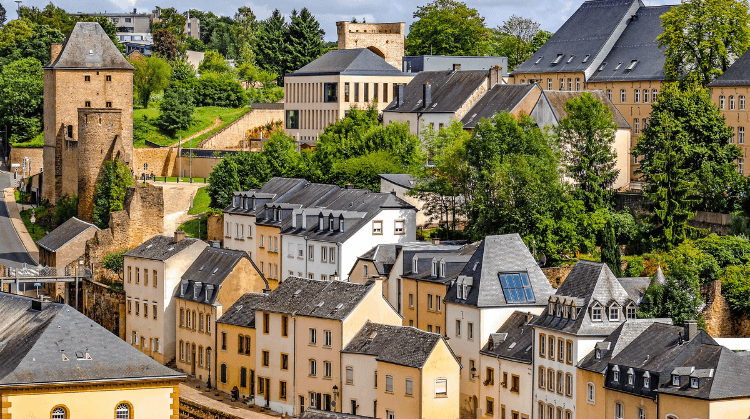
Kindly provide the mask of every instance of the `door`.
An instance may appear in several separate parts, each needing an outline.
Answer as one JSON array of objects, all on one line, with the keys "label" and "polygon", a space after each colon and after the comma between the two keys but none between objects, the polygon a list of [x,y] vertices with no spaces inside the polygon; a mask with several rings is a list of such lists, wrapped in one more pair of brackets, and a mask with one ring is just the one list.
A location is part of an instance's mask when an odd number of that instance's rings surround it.
[{"label": "door", "polygon": [[191,375],[195,376],[196,370],[196,348],[194,344],[192,345],[191,356]]}]

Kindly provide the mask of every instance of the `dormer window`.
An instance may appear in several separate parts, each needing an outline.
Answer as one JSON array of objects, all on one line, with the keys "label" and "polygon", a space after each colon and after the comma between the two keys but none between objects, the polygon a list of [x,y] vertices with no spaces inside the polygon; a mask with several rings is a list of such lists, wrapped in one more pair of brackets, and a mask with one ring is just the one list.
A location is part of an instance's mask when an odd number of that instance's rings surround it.
[{"label": "dormer window", "polygon": [[680,384],[680,376],[676,374],[673,374],[672,377],[672,386],[679,386]]},{"label": "dormer window", "polygon": [[698,389],[699,387],[699,379],[695,377],[691,377],[690,381],[691,385],[691,388]]}]

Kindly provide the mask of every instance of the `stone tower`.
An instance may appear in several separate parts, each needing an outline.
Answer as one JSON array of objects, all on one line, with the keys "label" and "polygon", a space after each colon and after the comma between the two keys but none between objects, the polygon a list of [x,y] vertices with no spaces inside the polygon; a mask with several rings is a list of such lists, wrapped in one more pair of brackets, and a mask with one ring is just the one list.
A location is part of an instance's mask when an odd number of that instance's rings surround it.
[{"label": "stone tower", "polygon": [[[88,185],[92,180],[88,178],[91,174],[99,171],[103,162],[102,158],[87,160],[92,150],[97,150],[102,155],[109,153],[109,158],[114,158],[117,153],[112,154],[115,142],[119,141],[120,155],[134,168],[132,160],[133,68],[97,22],[78,22],[63,45],[53,44],[51,50],[51,60],[44,67],[44,139],[43,162],[44,176],[41,197],[55,203],[64,195],[78,194],[80,202],[91,202],[94,187],[79,188],[80,179],[85,178]],[[107,132],[105,138],[93,138],[87,130],[79,130],[79,121],[88,114],[87,109],[101,113],[105,120],[115,116],[121,120],[112,126],[119,126],[119,133]],[[90,212],[79,215],[88,222],[91,218]],[[80,150],[86,150],[86,158],[79,158]],[[80,143],[83,141],[92,142],[91,146]],[[86,133],[86,139],[80,137],[82,133]]]},{"label": "stone tower", "polygon": [[338,46],[338,50],[363,48],[367,48],[383,58],[390,64],[398,69],[402,69],[402,58],[404,54],[405,44],[405,22],[393,23],[352,23],[344,21],[337,22]]},{"label": "stone tower", "polygon": [[78,164],[77,173],[77,194],[79,198],[78,217],[86,221],[92,221],[93,211],[93,198],[97,180],[103,168],[104,162],[119,159],[123,161],[132,161],[133,151],[132,139],[129,143],[129,147],[123,142],[123,121],[121,109],[103,108],[78,108],[78,140],[76,146]]}]

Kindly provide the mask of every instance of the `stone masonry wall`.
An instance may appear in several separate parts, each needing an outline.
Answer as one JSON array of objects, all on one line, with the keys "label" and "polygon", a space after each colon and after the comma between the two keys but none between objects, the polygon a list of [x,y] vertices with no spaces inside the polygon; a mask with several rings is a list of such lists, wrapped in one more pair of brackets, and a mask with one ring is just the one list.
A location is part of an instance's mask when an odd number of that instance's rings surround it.
[{"label": "stone masonry wall", "polygon": [[124,291],[117,291],[104,284],[85,279],[81,282],[82,288],[82,313],[96,322],[125,341],[125,305],[126,297]]},{"label": "stone masonry wall", "polygon": [[[250,130],[284,120],[284,113],[283,109],[254,109],[249,112],[213,135],[207,138],[197,145],[196,148],[214,150],[241,150],[247,133]],[[245,147],[249,146],[246,143]]]},{"label": "stone masonry wall", "polygon": [[26,148],[12,147],[11,145],[10,160],[10,164],[18,164],[22,167],[18,168],[19,178],[23,168],[23,159],[26,157],[30,158],[31,164],[31,176],[40,173],[43,166],[43,148]]}]

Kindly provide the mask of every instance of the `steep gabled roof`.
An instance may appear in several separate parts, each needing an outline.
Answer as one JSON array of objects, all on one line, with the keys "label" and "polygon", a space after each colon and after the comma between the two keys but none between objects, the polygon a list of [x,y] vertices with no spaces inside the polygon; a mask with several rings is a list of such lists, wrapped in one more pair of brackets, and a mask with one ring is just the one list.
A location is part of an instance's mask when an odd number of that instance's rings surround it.
[{"label": "steep gabled roof", "polygon": [[239,298],[217,321],[217,323],[229,324],[242,327],[255,328],[255,311],[258,304],[266,299],[269,294],[261,293],[254,293],[248,292]]},{"label": "steep gabled roof", "polygon": [[[427,71],[418,73],[404,89],[403,103],[399,106],[396,98],[385,108],[384,112],[410,113],[414,112],[427,113],[453,113],[459,110],[481,85],[488,82],[489,72],[484,70],[454,71]],[[431,101],[426,109],[423,103],[423,87],[428,82],[431,87]]]},{"label": "steep gabled roof", "polygon": [[0,387],[23,385],[43,385],[49,383],[77,383],[111,381],[162,379],[184,379],[184,375],[158,363],[70,306],[54,303],[41,303],[35,310],[31,298],[12,294],[0,293]]},{"label": "steep gabled roof", "polygon": [[750,50],[748,50],[738,59],[720,76],[707,85],[709,87],[740,86],[750,86]]},{"label": "steep gabled roof", "polygon": [[[643,3],[638,0],[590,0],[583,3],[569,19],[553,34],[551,38],[526,61],[515,68],[513,73],[542,73],[585,72],[596,64],[596,57],[606,53],[607,44],[615,35],[616,29],[621,22],[630,17],[629,12]],[[559,54],[560,60],[553,65]],[[573,59],[568,62],[572,55]]]},{"label": "steep gabled roof", "polygon": [[[459,276],[459,280],[464,277],[473,279],[468,297],[459,299],[457,293],[457,284],[451,287],[445,297],[445,302],[468,305],[483,308],[506,306],[534,306],[545,305],[549,296],[554,294],[554,290],[527,247],[519,235],[514,234],[487,236],[477,248],[473,255]],[[529,279],[534,298],[534,302],[513,303],[506,300],[500,278],[500,273],[526,273]]]},{"label": "steep gabled roof", "polygon": [[[87,230],[92,229],[99,231],[100,229],[94,225],[81,220],[75,217],[72,217],[40,240],[36,242],[40,247],[51,252],[54,252],[58,250],[63,246]],[[83,253],[84,249],[80,249],[81,253]]]},{"label": "steep gabled roof", "polygon": [[55,60],[46,64],[44,68],[53,69],[83,69],[104,70],[108,69],[133,70],[134,68],[117,48],[98,22],[77,22],[71,33],[66,39],[58,56]]},{"label": "steep gabled roof", "polygon": [[[535,89],[542,89],[536,84],[521,84],[515,85],[498,83],[493,86],[467,113],[462,120],[465,129],[473,129],[480,120],[486,118],[490,118],[497,113],[504,111],[512,112],[522,101],[525,97]],[[531,114],[531,109],[529,109],[527,114]]]},{"label": "steep gabled roof", "polygon": [[439,341],[445,339],[442,335],[425,331],[409,326],[394,326],[376,323],[368,321],[341,352],[357,354],[372,355],[379,361],[415,368],[422,368]]},{"label": "steep gabled roof", "polygon": [[395,76],[412,76],[403,72],[389,64],[383,58],[366,48],[358,49],[334,50],[329,51],[317,59],[294,72],[286,74],[286,77],[321,75],[372,75]]}]

